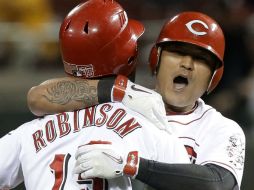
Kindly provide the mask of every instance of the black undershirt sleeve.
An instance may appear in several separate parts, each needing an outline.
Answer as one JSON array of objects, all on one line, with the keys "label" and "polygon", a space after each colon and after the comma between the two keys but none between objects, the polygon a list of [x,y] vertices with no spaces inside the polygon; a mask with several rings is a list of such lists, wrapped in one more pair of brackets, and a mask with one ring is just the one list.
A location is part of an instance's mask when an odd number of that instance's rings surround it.
[{"label": "black undershirt sleeve", "polygon": [[141,181],[146,184],[158,190],[220,190],[239,190],[236,180],[232,173],[222,167],[212,164],[208,164],[203,166],[194,164],[170,164],[157,162],[152,160],[148,160],[141,158],[140,161],[139,170],[136,179]]},{"label": "black undershirt sleeve", "polygon": [[[105,77],[100,79],[98,83],[97,90],[98,100],[99,104],[109,102],[111,102],[111,92],[117,76],[116,75],[112,75],[112,76]],[[134,69],[128,76],[128,80],[129,80],[133,82],[135,81],[135,76],[136,70]]]},{"label": "black undershirt sleeve", "polygon": [[99,80],[97,89],[98,93],[98,101],[101,105],[101,103],[111,102],[111,91],[114,84],[115,78],[116,77],[108,77],[110,78],[101,79]]}]

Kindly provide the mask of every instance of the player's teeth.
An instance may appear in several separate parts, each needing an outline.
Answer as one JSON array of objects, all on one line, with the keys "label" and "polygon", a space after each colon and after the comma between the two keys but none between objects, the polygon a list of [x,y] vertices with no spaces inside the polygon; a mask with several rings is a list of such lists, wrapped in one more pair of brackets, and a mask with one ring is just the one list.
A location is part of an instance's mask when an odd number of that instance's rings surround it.
[{"label": "player's teeth", "polygon": [[187,85],[183,83],[177,83],[179,84],[175,84],[175,88],[178,90],[179,90],[185,87]]}]

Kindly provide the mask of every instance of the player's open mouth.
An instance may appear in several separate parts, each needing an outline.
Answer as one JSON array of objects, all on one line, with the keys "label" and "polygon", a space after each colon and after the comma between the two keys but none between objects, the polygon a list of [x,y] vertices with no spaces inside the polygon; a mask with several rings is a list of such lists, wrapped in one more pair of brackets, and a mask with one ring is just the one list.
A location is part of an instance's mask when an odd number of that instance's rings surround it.
[{"label": "player's open mouth", "polygon": [[182,76],[179,76],[175,77],[173,81],[174,85],[174,88],[178,90],[181,90],[182,89],[188,85],[188,79],[186,77]]}]

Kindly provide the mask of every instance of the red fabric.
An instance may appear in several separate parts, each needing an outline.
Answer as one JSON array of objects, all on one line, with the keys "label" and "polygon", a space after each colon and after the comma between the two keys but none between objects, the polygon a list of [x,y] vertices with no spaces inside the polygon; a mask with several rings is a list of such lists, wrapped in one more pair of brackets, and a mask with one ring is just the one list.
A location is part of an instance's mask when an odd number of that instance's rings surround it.
[{"label": "red fabric", "polygon": [[122,75],[118,75],[116,79],[115,80],[114,86],[113,89],[113,100],[119,102],[121,102],[123,100],[125,93],[125,91],[127,87],[128,78]]},{"label": "red fabric", "polygon": [[127,158],[127,162],[125,166],[124,167],[123,172],[125,175],[134,176],[137,174],[138,160],[139,159],[138,155],[138,151],[133,151],[129,153]]}]

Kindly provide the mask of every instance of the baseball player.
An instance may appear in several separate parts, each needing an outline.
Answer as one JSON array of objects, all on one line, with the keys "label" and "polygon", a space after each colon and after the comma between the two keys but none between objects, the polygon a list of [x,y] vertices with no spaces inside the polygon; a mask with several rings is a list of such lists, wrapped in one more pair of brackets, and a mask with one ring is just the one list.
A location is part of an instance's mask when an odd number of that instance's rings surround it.
[{"label": "baseball player", "polygon": [[[13,188],[24,181],[27,190],[41,190],[50,189],[54,190],[67,189],[77,190],[81,189],[102,190],[113,189],[115,190],[132,189],[130,178],[121,176],[124,174],[132,176],[136,173],[139,155],[145,158],[170,163],[189,163],[188,155],[183,145],[174,135],[170,135],[166,132],[155,127],[145,118],[127,108],[120,103],[107,103],[101,105],[73,112],[65,112],[54,115],[49,115],[41,119],[37,119],[24,124],[15,130],[9,133],[0,139],[0,149],[1,153],[0,166],[0,189],[7,188]],[[75,166],[76,158],[96,164],[97,160],[89,159],[83,155],[84,151],[88,155],[98,157],[105,162],[111,161],[112,166],[106,164],[103,175],[108,171],[107,178],[116,178],[107,180],[90,177],[88,172],[85,179],[79,176],[80,170],[87,168],[85,164]],[[115,154],[112,149],[116,152],[121,152],[121,157]],[[93,167],[91,172],[97,172],[96,167]],[[109,170],[108,168],[116,167],[115,171]],[[102,152],[97,152],[98,148]]]},{"label": "baseball player", "polygon": [[[150,159],[168,163],[190,163],[187,152],[181,142],[173,135],[156,127],[143,116],[131,110],[120,103],[106,103],[100,105],[70,112],[64,112],[53,115],[49,115],[23,124],[0,139],[0,189],[6,189],[13,188],[24,181],[27,190],[65,190],[85,189],[90,190],[120,190],[124,189],[131,190],[132,186],[129,176],[133,176],[136,174],[140,156]],[[141,36],[144,30],[143,25],[137,21],[129,19],[122,7],[114,1],[91,0],[80,4],[69,13],[62,23],[60,31],[60,43],[66,72],[71,72],[72,76],[95,77],[102,77],[120,72],[119,66],[123,68],[126,75],[130,74],[135,68],[128,58],[136,54],[137,39]],[[103,175],[107,174],[107,179],[98,178],[100,174],[96,167],[91,168],[82,161],[97,164],[97,160],[89,159],[89,156],[99,157],[101,161],[107,162],[111,161],[112,166],[106,165]],[[88,66],[84,65],[82,51],[86,51],[90,54],[99,56],[97,62],[89,62]],[[117,46],[117,51],[126,53],[119,54],[112,66],[110,51],[121,43],[127,46]],[[94,178],[87,173],[84,179],[80,172],[89,168],[90,173],[96,172],[98,176]],[[121,151],[121,157],[114,153]],[[115,171],[109,169],[117,167]],[[146,93],[150,93],[149,89]]]},{"label": "baseball player", "polygon": [[[225,47],[225,41],[223,32],[217,22],[208,16],[198,12],[183,12],[169,19],[162,28],[156,43],[152,49],[150,55],[150,66],[156,77],[156,91],[162,96],[165,106],[164,108],[160,102],[160,97],[154,92],[147,94],[135,88],[135,84],[122,77],[119,83],[119,78],[116,78],[115,84],[120,84],[119,93],[114,93],[115,89],[114,80],[110,81],[99,81],[80,80],[80,84],[86,85],[86,89],[90,89],[95,88],[94,93],[87,91],[83,93],[84,98],[90,95],[90,98],[80,101],[74,96],[74,92],[68,94],[70,98],[60,105],[59,99],[56,99],[55,93],[58,85],[63,81],[67,84],[73,81],[66,79],[58,79],[50,82],[46,85],[39,85],[30,90],[28,97],[31,111],[36,114],[43,115],[65,107],[78,107],[77,104],[81,107],[91,104],[112,101],[121,101],[127,106],[143,115],[160,129],[173,131],[184,144],[191,160],[192,164],[170,164],[154,162],[155,161],[140,158],[139,167],[135,178],[157,189],[171,189],[178,190],[191,189],[195,190],[204,189],[240,189],[244,167],[245,153],[245,136],[241,128],[237,123],[230,119],[225,117],[212,107],[206,104],[200,97],[206,92],[210,93],[218,84],[223,74],[224,66],[223,60]],[[36,105],[32,99],[39,98],[40,100]],[[40,109],[44,103],[48,105],[46,109]],[[82,170],[83,176],[86,175],[87,169]],[[88,166],[93,167],[93,164],[89,163]],[[166,116],[163,115],[166,108]],[[133,92],[136,96],[131,96]],[[59,97],[64,97],[62,93]],[[110,164],[104,162],[105,165]]]}]

